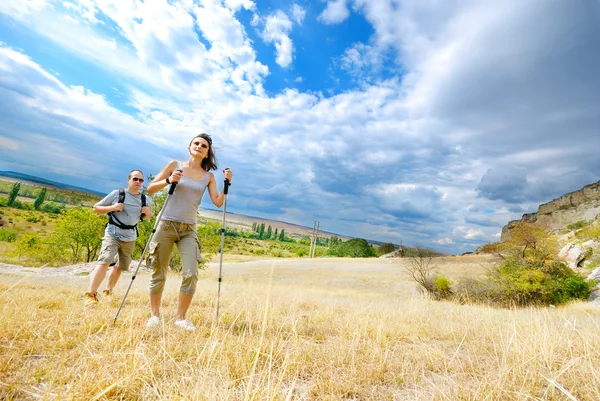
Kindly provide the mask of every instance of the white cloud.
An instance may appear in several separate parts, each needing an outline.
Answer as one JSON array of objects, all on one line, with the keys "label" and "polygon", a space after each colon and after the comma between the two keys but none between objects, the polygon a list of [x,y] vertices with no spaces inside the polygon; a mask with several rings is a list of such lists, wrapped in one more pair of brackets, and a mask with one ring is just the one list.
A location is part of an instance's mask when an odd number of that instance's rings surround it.
[{"label": "white cloud", "polygon": [[39,12],[45,8],[49,6],[49,1],[45,0],[30,0],[26,1],[18,0],[3,0],[0,4],[0,13],[17,16],[23,16],[29,14],[33,12]]},{"label": "white cloud", "polygon": [[349,11],[346,4],[346,0],[329,0],[325,9],[319,16],[318,19],[323,22],[327,24],[335,24],[343,22],[349,15]]},{"label": "white cloud", "polygon": [[372,76],[378,77],[383,68],[384,59],[380,49],[374,47],[363,43],[356,43],[346,49],[340,58],[339,61],[340,68],[344,70],[352,76],[360,80],[369,81]]},{"label": "white cloud", "polygon": [[295,23],[301,24],[304,20],[306,14],[306,10],[302,7],[297,4],[292,5],[292,11],[291,11],[293,19],[297,22]]},{"label": "white cloud", "polygon": [[[0,1],[0,12],[21,29],[29,29],[86,62],[105,70],[109,93],[69,84],[20,51],[4,46],[0,47],[0,86],[2,147],[19,146],[19,153],[58,169],[63,153],[89,159],[115,148],[137,149],[135,162],[156,173],[167,158],[184,158],[188,139],[198,131],[214,132],[222,165],[234,168],[238,179],[231,203],[243,213],[293,219],[302,225],[320,219],[328,230],[356,236],[402,239],[405,244],[435,244],[447,250],[463,249],[497,237],[501,225],[538,205],[538,200],[545,201],[599,179],[597,122],[599,114],[596,38],[600,32],[593,13],[560,3],[512,2],[508,5],[485,1],[444,3],[433,1],[352,0],[327,3],[363,14],[374,30],[373,38],[352,45],[335,60],[344,72],[352,74],[360,85],[334,95],[286,89],[268,97],[262,87],[270,72],[259,60],[244,26],[235,14],[243,8],[253,13],[252,23],[267,43],[275,44],[279,66],[291,67],[294,57],[293,28],[296,23],[308,23],[299,8],[275,12],[263,19],[255,3],[241,0],[161,1],[140,3],[88,0],[62,12],[57,3]],[[54,154],[22,152],[29,137],[49,141]],[[121,156],[108,166],[85,164],[85,169],[114,169],[101,175],[120,178]],[[382,66],[389,72],[388,60],[396,77],[381,79]],[[114,95],[128,107],[128,113],[115,108]],[[333,13],[326,18],[331,23],[348,17]],[[553,24],[531,24],[551,20]],[[310,85],[318,85],[311,74]]]},{"label": "white cloud", "polygon": [[462,239],[471,241],[476,240],[481,240],[485,239],[486,235],[482,231],[478,229],[474,229],[462,226],[458,226],[453,231],[453,235]]},{"label": "white cloud", "polygon": [[[19,7],[20,13],[8,8],[6,13],[77,56],[88,58],[111,73],[117,72],[131,78],[135,83],[179,95],[183,93],[190,94],[190,86],[196,90],[195,96],[208,99],[205,86],[217,85],[228,88],[229,92],[263,93],[262,83],[269,69],[256,60],[256,54],[242,24],[234,16],[234,10],[242,6],[253,9],[253,2],[230,2],[231,8],[225,7],[219,2],[207,0],[200,6],[193,2],[185,1],[171,3],[160,1],[137,3],[90,0],[81,0],[68,7],[74,12],[71,16],[90,23],[105,25],[98,21],[91,21],[90,15],[100,12],[115,24],[118,35],[101,30],[92,30],[81,24],[61,20],[59,9],[46,7],[41,10]],[[194,31],[196,25],[210,46],[210,51],[198,39]],[[162,75],[169,70],[168,82],[156,79],[157,75]],[[131,45],[136,51],[131,53]]]},{"label": "white cloud", "polygon": [[253,1],[249,0],[224,0],[227,7],[231,9],[234,12],[236,12],[243,8],[250,11],[255,9],[256,5]]},{"label": "white cloud", "polygon": [[0,138],[0,147],[6,150],[17,151],[19,150],[21,146],[18,142],[7,138],[1,137]]},{"label": "white cloud", "polygon": [[279,10],[273,14],[266,17],[262,34],[263,39],[268,43],[272,43],[275,45],[276,53],[276,62],[282,67],[286,68],[292,63],[294,46],[292,41],[289,36],[292,28],[292,23],[286,14]]}]

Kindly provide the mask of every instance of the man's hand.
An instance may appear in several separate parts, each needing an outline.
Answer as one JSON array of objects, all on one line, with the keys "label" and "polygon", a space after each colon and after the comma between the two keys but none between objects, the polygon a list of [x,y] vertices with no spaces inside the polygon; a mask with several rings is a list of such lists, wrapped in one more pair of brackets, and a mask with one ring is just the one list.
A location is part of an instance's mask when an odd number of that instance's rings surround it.
[{"label": "man's hand", "polygon": [[123,211],[124,207],[124,204],[122,203],[117,203],[113,205],[112,210],[114,212],[119,212]]},{"label": "man's hand", "polygon": [[144,217],[148,218],[150,215],[151,214],[150,209],[148,206],[145,206],[141,208],[141,215]]}]

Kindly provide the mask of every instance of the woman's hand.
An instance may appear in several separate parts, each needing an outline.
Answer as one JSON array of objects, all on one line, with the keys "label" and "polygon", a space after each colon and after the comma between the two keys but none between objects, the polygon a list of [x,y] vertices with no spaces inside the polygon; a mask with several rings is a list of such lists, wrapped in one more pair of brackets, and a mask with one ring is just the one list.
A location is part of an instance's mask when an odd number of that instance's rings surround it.
[{"label": "woman's hand", "polygon": [[178,169],[178,170],[173,171],[169,177],[169,183],[179,182],[180,181],[182,176],[183,176],[183,171]]},{"label": "woman's hand", "polygon": [[223,170],[224,178],[228,180],[231,185],[232,177],[232,172],[231,170],[227,168],[228,169]]}]

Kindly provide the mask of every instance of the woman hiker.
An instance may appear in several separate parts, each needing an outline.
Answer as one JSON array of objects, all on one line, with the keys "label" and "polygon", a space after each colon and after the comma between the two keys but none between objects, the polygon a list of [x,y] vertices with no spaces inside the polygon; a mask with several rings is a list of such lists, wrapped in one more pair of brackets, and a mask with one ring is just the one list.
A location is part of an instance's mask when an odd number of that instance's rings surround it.
[{"label": "woman hiker", "polygon": [[97,291],[106,275],[109,264],[114,264],[115,259],[118,254],[118,266],[113,266],[107,282],[107,288],[103,292],[103,296],[110,296],[122,272],[128,270],[137,237],[137,223],[142,219],[148,219],[152,216],[150,208],[146,205],[145,195],[140,192],[144,181],[142,171],[136,169],[129,172],[127,189],[118,189],[111,192],[103,199],[93,206],[94,213],[109,215],[109,221],[106,227],[102,243],[98,264],[91,275],[88,290],[85,295],[85,307],[93,307],[98,303],[99,299]]},{"label": "woman hiker", "polygon": [[[151,312],[151,316],[146,325],[148,327],[160,326],[160,305],[173,245],[176,244],[182,263],[182,282],[179,294],[177,314],[175,325],[185,330],[195,330],[194,324],[185,317],[196,289],[198,277],[198,264],[201,260],[200,247],[196,229],[197,211],[206,188],[214,205],[221,208],[225,199],[225,194],[218,191],[215,178],[211,170],[217,170],[217,163],[210,135],[202,133],[192,139],[188,147],[190,156],[188,161],[182,162],[174,160],[169,162],[148,186],[147,193],[153,194],[173,183],[177,183],[174,193],[170,197],[149,247],[149,265],[152,271],[149,287]],[[230,181],[233,173],[229,170],[224,170],[224,177]]]}]

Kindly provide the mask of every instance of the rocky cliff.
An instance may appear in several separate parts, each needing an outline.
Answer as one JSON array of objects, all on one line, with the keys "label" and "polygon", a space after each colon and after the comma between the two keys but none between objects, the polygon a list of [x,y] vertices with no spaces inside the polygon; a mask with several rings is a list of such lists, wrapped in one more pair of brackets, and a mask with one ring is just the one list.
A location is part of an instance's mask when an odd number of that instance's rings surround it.
[{"label": "rocky cliff", "polygon": [[509,222],[502,230],[502,241],[506,238],[507,233],[519,222],[526,221],[538,224],[544,224],[551,230],[555,232],[561,231],[569,225],[578,221],[591,221],[600,216],[600,181],[595,183],[588,185],[577,191],[566,194],[545,204],[539,205],[537,213],[524,214],[520,220],[514,220]]}]

